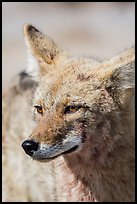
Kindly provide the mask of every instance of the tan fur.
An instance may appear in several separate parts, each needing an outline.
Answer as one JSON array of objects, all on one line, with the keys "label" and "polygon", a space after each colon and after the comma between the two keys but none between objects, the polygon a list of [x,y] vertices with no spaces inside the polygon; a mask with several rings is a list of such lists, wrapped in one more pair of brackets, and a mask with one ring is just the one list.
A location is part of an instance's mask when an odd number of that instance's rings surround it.
[{"label": "tan fur", "polygon": [[[43,168],[40,167],[41,163],[36,163],[34,168],[32,161],[25,159],[25,154],[20,153],[24,163],[24,168],[26,166],[28,176],[32,170],[32,179],[28,188],[32,190],[35,184],[35,179],[41,177],[45,186],[42,190],[43,199],[53,201],[62,201],[135,201],[134,170],[134,100],[134,70],[135,52],[134,48],[130,48],[118,56],[105,62],[99,62],[92,59],[76,58],[65,53],[49,38],[30,25],[25,25],[24,29],[25,37],[29,51],[38,64],[40,69],[34,71],[38,85],[34,93],[32,104],[32,113],[35,120],[34,129],[30,117],[27,118],[27,126],[29,131],[24,133],[22,139],[27,139],[27,134],[31,133],[28,139],[32,139],[40,144],[56,145],[60,142],[65,141],[67,134],[72,140],[75,135],[80,135],[84,141],[76,151],[70,154],[60,155],[52,161],[43,163]],[[72,104],[81,105],[80,108],[72,113],[65,114],[64,109]],[[34,108],[35,104],[43,107],[43,115],[38,114]],[[52,178],[54,178],[54,183],[50,182],[45,178],[48,171]],[[50,164],[54,170],[53,176],[47,169]],[[34,190],[35,197],[37,193],[40,189]],[[33,70],[28,73],[33,76]],[[31,194],[31,201],[35,200]],[[24,94],[22,98],[27,98]],[[40,196],[39,201],[43,201]]]}]

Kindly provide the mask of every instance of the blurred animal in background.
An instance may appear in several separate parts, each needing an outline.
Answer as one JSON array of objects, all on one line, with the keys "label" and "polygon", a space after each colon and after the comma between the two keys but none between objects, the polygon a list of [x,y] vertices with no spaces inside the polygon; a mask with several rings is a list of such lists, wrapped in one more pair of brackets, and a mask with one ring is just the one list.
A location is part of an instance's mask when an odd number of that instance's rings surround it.
[{"label": "blurred animal in background", "polygon": [[[93,58],[75,57],[64,51],[55,44],[53,40],[42,33],[30,24],[24,25],[24,33],[29,55],[29,62],[28,69],[18,75],[8,92],[3,97],[3,201],[78,201],[134,201],[135,197],[134,146],[134,75],[135,53],[134,47],[128,49],[122,52],[117,56],[109,60],[100,62]],[[22,151],[21,144],[24,150],[26,154]]]}]

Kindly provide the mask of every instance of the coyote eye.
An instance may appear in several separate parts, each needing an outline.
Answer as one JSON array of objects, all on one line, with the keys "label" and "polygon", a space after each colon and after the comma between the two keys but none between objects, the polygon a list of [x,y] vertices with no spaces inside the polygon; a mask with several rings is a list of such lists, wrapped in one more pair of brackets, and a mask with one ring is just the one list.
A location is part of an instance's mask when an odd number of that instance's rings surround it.
[{"label": "coyote eye", "polygon": [[71,105],[73,106],[67,106],[64,110],[65,115],[67,113],[75,113],[79,108],[80,110],[81,106],[77,106]]},{"label": "coyote eye", "polygon": [[38,110],[36,111],[40,114],[43,114],[43,110],[42,106],[33,106]]}]

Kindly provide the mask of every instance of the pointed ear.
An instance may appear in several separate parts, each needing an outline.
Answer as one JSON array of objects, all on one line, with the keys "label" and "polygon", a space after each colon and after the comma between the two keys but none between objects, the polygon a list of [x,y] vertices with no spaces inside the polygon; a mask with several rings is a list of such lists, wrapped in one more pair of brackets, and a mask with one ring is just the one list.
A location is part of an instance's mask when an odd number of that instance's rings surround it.
[{"label": "pointed ear", "polygon": [[106,82],[105,83],[106,88],[113,98],[120,106],[122,108],[127,107],[125,106],[129,105],[131,99],[134,93],[135,83],[135,49],[133,48],[131,48],[118,57],[112,59],[109,66],[113,63],[113,65],[108,73],[106,72],[105,78],[107,78]]},{"label": "pointed ear", "polygon": [[26,44],[28,48],[28,53],[29,57],[28,64],[28,73],[36,79],[38,77],[47,73],[48,72],[55,66],[62,51],[54,42],[54,41],[50,39],[50,38],[43,34],[41,32],[31,25],[27,24],[25,24],[24,27],[24,33]]}]

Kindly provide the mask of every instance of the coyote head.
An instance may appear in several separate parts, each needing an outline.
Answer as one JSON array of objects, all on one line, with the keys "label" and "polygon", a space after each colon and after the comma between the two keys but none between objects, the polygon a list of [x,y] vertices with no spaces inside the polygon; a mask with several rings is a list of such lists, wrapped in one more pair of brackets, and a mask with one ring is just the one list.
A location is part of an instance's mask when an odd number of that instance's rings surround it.
[{"label": "coyote head", "polygon": [[134,89],[134,48],[127,50],[118,56],[108,61],[102,62],[95,61],[94,59],[80,58],[73,57],[60,48],[48,37],[44,35],[34,27],[31,25],[25,25],[24,30],[25,38],[28,49],[29,57],[29,62],[28,73],[39,83],[34,95],[32,108],[33,116],[36,126],[33,131],[28,140],[24,141],[22,145],[26,153],[36,160],[48,161],[60,155],[69,156],[79,155],[83,160],[87,157],[102,158],[102,151],[105,156],[112,151],[117,146],[123,145],[122,139],[125,134],[125,130],[130,135],[132,131],[129,127],[132,122],[132,117],[130,117],[130,121],[127,127],[124,125],[127,121],[128,116],[132,101]]}]

